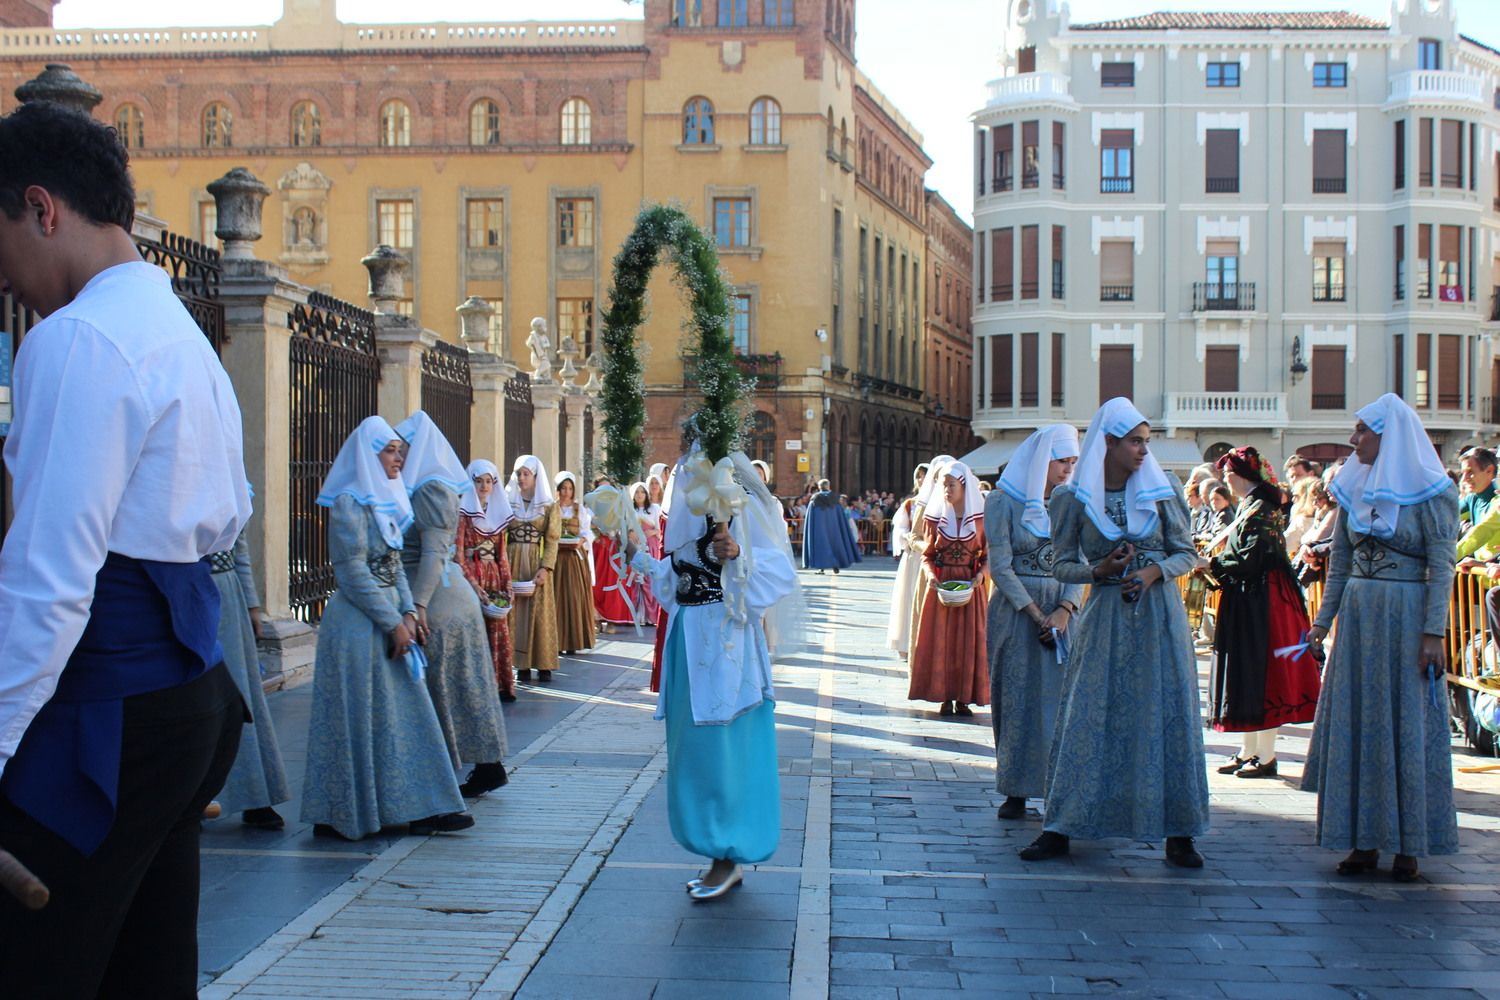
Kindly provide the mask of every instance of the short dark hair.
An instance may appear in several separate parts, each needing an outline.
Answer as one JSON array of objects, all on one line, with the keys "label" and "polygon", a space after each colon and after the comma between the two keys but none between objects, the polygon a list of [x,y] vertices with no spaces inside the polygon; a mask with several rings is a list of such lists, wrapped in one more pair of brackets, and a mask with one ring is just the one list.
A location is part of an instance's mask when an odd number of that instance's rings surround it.
[{"label": "short dark hair", "polygon": [[24,191],[32,185],[42,187],[83,217],[98,225],[115,225],[129,231],[135,216],[135,192],[128,168],[128,155],[114,128],[104,125],[83,113],[51,102],[41,101],[23,104],[0,120],[0,210],[13,221],[24,211]]},{"label": "short dark hair", "polygon": [[1463,452],[1460,456],[1460,460],[1467,459],[1472,459],[1482,468],[1493,470],[1497,469],[1497,456],[1493,450],[1483,447],[1472,447]]}]

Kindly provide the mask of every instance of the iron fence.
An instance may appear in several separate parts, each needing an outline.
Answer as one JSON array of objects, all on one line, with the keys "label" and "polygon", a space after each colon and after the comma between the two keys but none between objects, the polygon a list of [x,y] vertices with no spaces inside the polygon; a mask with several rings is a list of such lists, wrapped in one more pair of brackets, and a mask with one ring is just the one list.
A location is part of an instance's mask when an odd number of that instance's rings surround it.
[{"label": "iron fence", "polygon": [[532,453],[532,436],[533,406],[530,377],[525,373],[519,373],[506,382],[504,390],[504,410],[505,418],[504,431],[505,455],[497,457],[496,465],[504,472],[519,456]]},{"label": "iron fence", "polygon": [[436,424],[465,465],[470,461],[471,414],[473,398],[469,354],[463,348],[444,342],[439,342],[423,353],[421,361],[421,405]]},{"label": "iron fence", "polygon": [[170,275],[173,290],[209,340],[216,353],[221,353],[226,339],[224,309],[220,296],[222,264],[219,252],[189,238],[170,232],[163,232],[161,241],[136,236],[135,243],[144,260],[161,267]]},{"label": "iron fence", "polygon": [[295,618],[311,623],[317,622],[335,585],[327,544],[327,510],[314,502],[344,440],[362,420],[376,412],[380,367],[376,349],[373,313],[320,293],[310,293],[307,304],[297,306],[290,316],[290,504],[289,549],[290,605]]}]

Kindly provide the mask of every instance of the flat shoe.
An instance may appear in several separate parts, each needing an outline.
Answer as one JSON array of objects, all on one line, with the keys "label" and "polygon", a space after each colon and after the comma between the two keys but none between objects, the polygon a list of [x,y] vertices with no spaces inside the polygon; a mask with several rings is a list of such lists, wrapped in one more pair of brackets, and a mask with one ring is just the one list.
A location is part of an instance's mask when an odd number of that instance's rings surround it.
[{"label": "flat shoe", "polygon": [[943,702],[939,711],[940,716],[950,716],[954,714],[954,709],[950,702]]},{"label": "flat shoe", "polygon": [[1419,868],[1415,865],[1409,866],[1393,864],[1391,875],[1394,881],[1401,883],[1411,883],[1417,881],[1421,876]]},{"label": "flat shoe", "polygon": [[1248,759],[1241,758],[1237,755],[1233,755],[1224,765],[1217,767],[1217,773],[1226,775],[1236,773],[1251,763]]},{"label": "flat shoe", "polygon": [[271,806],[243,811],[241,815],[242,824],[253,828],[276,831],[284,829],[285,821]]},{"label": "flat shoe", "polygon": [[1193,839],[1189,837],[1169,837],[1166,842],[1165,853],[1165,860],[1169,863],[1179,867],[1191,869],[1201,869],[1204,864],[1204,859],[1194,846]]},{"label": "flat shoe", "polygon": [[1258,759],[1235,773],[1237,778],[1248,779],[1275,777],[1278,772],[1278,764],[1275,758],[1263,763],[1259,762]]},{"label": "flat shoe", "polygon": [[1018,856],[1023,860],[1030,861],[1047,860],[1068,854],[1070,849],[1070,841],[1067,836],[1049,831],[1045,831],[1029,845],[1021,850]]},{"label": "flat shoe", "polygon": [[1379,851],[1365,851],[1355,850],[1345,859],[1339,862],[1336,868],[1337,875],[1350,876],[1365,874],[1377,869],[1379,858]]},{"label": "flat shoe", "polygon": [[552,683],[552,670],[539,670],[539,678],[542,683]]},{"label": "flat shoe", "polygon": [[968,717],[972,717],[974,713],[970,707],[966,704],[959,703],[955,705],[955,714],[959,716]]},{"label": "flat shoe", "polygon": [[1024,818],[1026,798],[1018,796],[1008,796],[1005,801],[997,810],[997,819],[1012,820]]},{"label": "flat shoe", "polygon": [[736,864],[724,881],[715,886],[704,885],[700,879],[698,885],[689,888],[689,895],[695,903],[719,898],[741,884],[743,880],[743,869],[741,865]]}]

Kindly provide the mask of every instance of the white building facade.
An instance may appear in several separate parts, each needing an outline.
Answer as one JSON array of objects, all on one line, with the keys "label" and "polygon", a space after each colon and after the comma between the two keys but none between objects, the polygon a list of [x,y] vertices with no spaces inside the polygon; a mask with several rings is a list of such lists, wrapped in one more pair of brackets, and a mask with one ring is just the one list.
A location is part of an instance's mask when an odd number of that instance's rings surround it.
[{"label": "white building facade", "polygon": [[1445,460],[1500,431],[1500,139],[1500,53],[1461,35],[1449,0],[1397,0],[1389,25],[1352,14],[1153,14],[1074,26],[1057,0],[1008,0],[1003,77],[989,83],[987,104],[975,114],[975,432],[990,442],[977,468],[998,466],[1031,430],[1053,420],[1085,425],[1103,399],[1126,394],[1152,422],[1162,463],[1180,470],[1237,445],[1253,444],[1275,463],[1296,451],[1325,461],[1344,453],[1357,408],[1391,390],[1418,409]]}]

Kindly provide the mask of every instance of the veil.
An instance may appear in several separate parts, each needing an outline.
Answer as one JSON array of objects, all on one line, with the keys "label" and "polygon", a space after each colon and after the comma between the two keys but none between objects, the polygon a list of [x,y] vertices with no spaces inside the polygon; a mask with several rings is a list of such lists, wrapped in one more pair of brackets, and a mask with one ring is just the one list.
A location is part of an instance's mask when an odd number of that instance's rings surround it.
[{"label": "veil", "polygon": [[[781,503],[770,491],[749,459],[742,451],[735,451],[729,456],[734,465],[736,481],[751,498],[741,514],[753,520],[756,526],[787,559],[794,569],[798,564],[791,547]],[[806,606],[799,581],[794,589],[765,612],[764,627],[772,659],[784,659],[806,650],[810,645]]]}]

